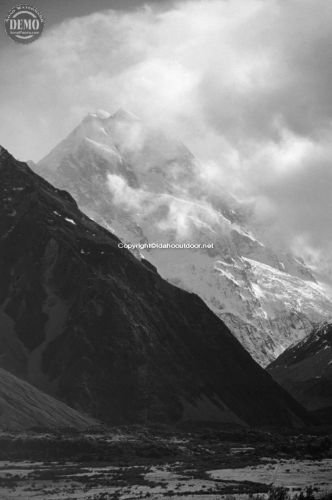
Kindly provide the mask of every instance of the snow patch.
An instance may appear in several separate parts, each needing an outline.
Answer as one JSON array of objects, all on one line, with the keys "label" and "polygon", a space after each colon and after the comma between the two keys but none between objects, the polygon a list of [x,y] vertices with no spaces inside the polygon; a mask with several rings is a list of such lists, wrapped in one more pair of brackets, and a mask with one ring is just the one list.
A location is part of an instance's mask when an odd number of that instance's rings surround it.
[{"label": "snow patch", "polygon": [[65,220],[68,222],[69,222],[74,225],[77,225],[75,221],[73,219],[66,217],[65,216]]},{"label": "snow patch", "polygon": [[108,112],[102,109],[98,109],[93,113],[91,113],[91,116],[101,119],[105,120],[111,117],[111,114]]}]

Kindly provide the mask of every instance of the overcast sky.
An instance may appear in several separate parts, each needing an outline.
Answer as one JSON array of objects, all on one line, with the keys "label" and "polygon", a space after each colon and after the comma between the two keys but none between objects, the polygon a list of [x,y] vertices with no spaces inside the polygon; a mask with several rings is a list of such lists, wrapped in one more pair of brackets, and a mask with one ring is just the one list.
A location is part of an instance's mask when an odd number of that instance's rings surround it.
[{"label": "overcast sky", "polygon": [[[202,161],[211,174],[211,183],[220,182],[239,195],[255,201],[259,216],[273,221],[273,237],[314,259],[330,260],[332,253],[332,48],[332,2],[328,0],[214,0],[177,2],[114,0],[59,0],[55,1],[37,0],[32,2],[47,19],[44,33],[38,41],[28,45],[17,44],[1,33],[0,64],[0,102],[1,108],[0,143],[21,159],[39,160],[82,119],[86,113],[98,108],[114,111],[121,105],[148,121],[172,129]],[[1,5],[3,17],[14,4],[5,0]]]}]

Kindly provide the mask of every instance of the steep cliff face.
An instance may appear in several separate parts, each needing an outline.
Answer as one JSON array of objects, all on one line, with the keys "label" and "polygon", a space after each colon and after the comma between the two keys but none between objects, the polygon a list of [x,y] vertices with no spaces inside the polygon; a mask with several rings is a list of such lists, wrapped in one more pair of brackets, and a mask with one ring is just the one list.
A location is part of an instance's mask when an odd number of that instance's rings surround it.
[{"label": "steep cliff face", "polygon": [[160,421],[172,422],[189,419],[260,425],[288,425],[306,422],[307,416],[303,409],[258,366],[225,326],[197,296],[184,291],[163,280],[148,262],[137,260],[129,251],[119,248],[117,238],[81,213],[70,194],[53,187],[31,171],[27,165],[17,161],[2,149],[0,156],[0,304],[1,317],[0,365],[75,407],[109,423]]},{"label": "steep cliff face", "polygon": [[308,409],[313,411],[320,410],[329,409],[332,415],[332,323],[323,323],[312,331],[305,339],[288,349],[279,357],[274,362],[269,365],[268,370],[274,378],[298,400],[302,404]]},{"label": "steep cliff face", "polygon": [[162,276],[174,284],[199,295],[226,324],[255,359],[264,366],[277,357],[284,349],[310,332],[314,324],[332,315],[332,302],[305,264],[292,255],[271,248],[261,242],[255,233],[248,208],[234,199],[229,193],[221,192],[216,196],[208,192],[204,169],[184,145],[162,133],[145,126],[139,119],[121,110],[112,116],[106,113],[88,115],[78,127],[43,160],[34,169],[55,185],[69,190],[84,212],[125,241],[132,243],[213,243],[213,248],[201,248],[192,250],[141,249],[140,253],[155,265]]}]

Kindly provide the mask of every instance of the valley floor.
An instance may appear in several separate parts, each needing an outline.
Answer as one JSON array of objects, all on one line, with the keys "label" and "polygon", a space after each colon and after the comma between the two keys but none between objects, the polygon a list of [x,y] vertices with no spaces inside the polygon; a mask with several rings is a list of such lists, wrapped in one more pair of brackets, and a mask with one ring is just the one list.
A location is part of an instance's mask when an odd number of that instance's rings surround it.
[{"label": "valley floor", "polygon": [[[291,436],[257,432],[206,430],[191,432],[170,431],[166,429],[121,428],[111,432],[76,434],[24,433],[16,435],[6,433],[0,434],[0,500],[26,499],[41,500],[124,500],[148,498],[158,500],[169,498],[187,500],[248,499],[256,495],[258,500],[270,497],[276,500],[299,496],[300,492],[304,493],[302,500],[327,496],[332,499],[332,460],[331,439],[326,436],[303,435]],[[282,497],[279,487],[287,489]]]}]

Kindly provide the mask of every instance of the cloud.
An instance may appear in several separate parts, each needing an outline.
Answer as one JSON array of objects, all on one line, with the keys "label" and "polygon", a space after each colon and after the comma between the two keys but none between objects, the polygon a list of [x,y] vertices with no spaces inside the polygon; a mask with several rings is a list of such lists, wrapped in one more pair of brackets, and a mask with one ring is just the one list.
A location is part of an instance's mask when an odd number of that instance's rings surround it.
[{"label": "cloud", "polygon": [[[189,241],[197,242],[197,236],[203,228],[205,237],[215,238],[216,229],[226,237],[230,234],[231,227],[223,217],[218,214],[209,203],[202,201],[192,201],[188,199],[179,198],[169,194],[163,193],[156,196],[156,193],[147,189],[133,189],[122,176],[114,174],[107,174],[107,186],[111,195],[110,201],[113,205],[114,210],[124,209],[124,213],[129,212],[137,224],[144,229],[144,234],[149,236],[152,241],[169,241],[170,234],[178,241]],[[152,219],[155,223],[151,223]]]},{"label": "cloud", "polygon": [[113,112],[119,107],[127,108],[148,122],[172,131],[202,160],[205,170],[202,174],[208,191],[215,195],[220,187],[256,204],[258,223],[268,220],[271,230],[268,236],[304,253],[316,256],[314,260],[328,259],[331,254],[332,229],[331,214],[332,106],[332,3],[325,0],[247,0],[196,0],[176,3],[161,11],[150,6],[130,12],[106,11],[68,20],[50,29],[37,41],[30,45],[5,48],[0,52],[2,116],[0,130],[3,144],[15,154],[24,159],[38,159],[45,154],[76,125],[87,112],[101,107]]}]

